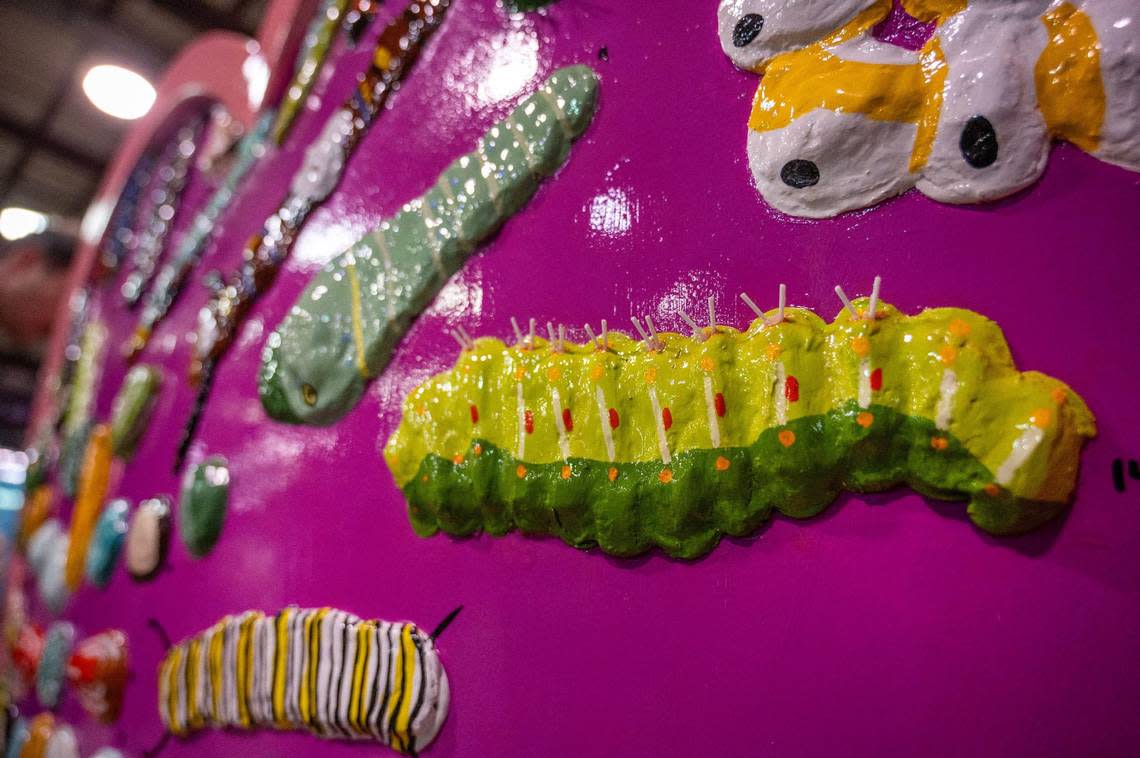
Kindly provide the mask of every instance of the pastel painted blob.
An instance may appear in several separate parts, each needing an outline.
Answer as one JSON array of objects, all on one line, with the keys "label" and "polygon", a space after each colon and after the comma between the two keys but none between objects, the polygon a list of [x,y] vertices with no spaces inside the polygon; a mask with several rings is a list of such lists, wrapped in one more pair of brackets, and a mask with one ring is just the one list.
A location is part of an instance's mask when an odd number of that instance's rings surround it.
[{"label": "pastel painted blob", "polygon": [[112,437],[111,428],[105,424],[100,424],[95,427],[88,444],[78,490],[72,513],[65,570],[65,577],[69,590],[73,592],[81,585],[86,565],[87,552],[108,487],[112,455],[111,444]]},{"label": "pastel painted blob", "polygon": [[74,731],[70,725],[60,723],[52,732],[47,741],[43,754],[44,758],[80,758],[77,739]]},{"label": "pastel painted blob", "polygon": [[593,118],[597,94],[597,76],[586,66],[572,66],[555,72],[505,119],[488,130],[475,150],[452,163],[424,195],[410,202],[332,262],[310,282],[290,312],[267,341],[260,384],[261,400],[271,417],[295,423],[330,424],[355,405],[369,379],[384,370],[394,348],[412,322],[465,260],[534,194],[541,180],[554,174],[567,159],[572,142],[583,133]]},{"label": "pastel painted blob", "polygon": [[71,655],[67,669],[68,680],[85,711],[94,719],[102,723],[113,723],[119,716],[128,676],[128,656],[126,635],[120,630],[108,630],[81,640]]},{"label": "pastel painted blob", "polygon": [[694,338],[664,333],[642,343],[611,332],[605,345],[537,342],[510,347],[494,339],[480,339],[463,352],[455,368],[429,380],[407,397],[402,420],[383,453],[408,502],[412,525],[420,535],[522,532],[552,534],[577,547],[599,546],[611,555],[637,555],[656,545],[672,556],[694,558],[711,551],[722,534],[749,536],[776,511],[798,519],[818,514],[843,490],[870,492],[905,484],[932,498],[969,500],[969,518],[984,531],[1003,535],[1032,529],[1058,514],[1073,495],[1082,444],[1095,433],[1094,421],[1084,402],[1063,383],[1035,372],[1018,373],[999,327],[971,311],[941,307],[907,317],[880,303],[873,318],[843,312],[830,325],[808,310],[792,309],[752,324],[744,333],[721,325]]},{"label": "pastel painted blob", "polygon": [[43,712],[34,717],[29,724],[27,734],[19,754],[20,758],[44,758],[49,741],[56,728],[55,716],[48,712]]},{"label": "pastel painted blob", "polygon": [[170,499],[164,495],[141,502],[135,511],[128,529],[125,548],[126,566],[132,578],[138,581],[148,581],[154,578],[165,563],[169,547],[171,524],[171,506]]},{"label": "pastel painted blob", "polygon": [[30,737],[30,731],[28,721],[22,717],[18,717],[10,722],[10,730],[8,734],[7,745],[5,753],[5,758],[21,758],[23,749]]},{"label": "pastel painted blob", "polygon": [[128,520],[130,505],[126,499],[114,499],[107,504],[99,518],[88,550],[86,564],[86,575],[89,582],[99,588],[105,587],[109,582],[120,555],[128,528]]},{"label": "pastel painted blob", "polygon": [[130,459],[147,425],[158,393],[160,389],[162,376],[158,369],[145,363],[133,367],[129,370],[113,402],[111,428],[113,454],[124,459]]},{"label": "pastel painted blob", "polygon": [[178,737],[206,727],[304,729],[325,738],[378,741],[411,756],[431,744],[448,715],[449,684],[433,639],[409,622],[365,621],[341,610],[289,608],[273,616],[254,611],[226,617],[209,629],[170,648],[158,673],[159,709],[163,724]]},{"label": "pastel painted blob", "polygon": [[183,482],[179,504],[180,535],[189,552],[196,557],[205,556],[212,550],[221,533],[227,507],[230,478],[228,467],[224,458],[214,456],[187,470]]},{"label": "pastel painted blob", "polygon": [[67,666],[75,640],[76,634],[74,626],[64,621],[57,621],[50,626],[45,634],[43,647],[36,675],[36,692],[39,703],[46,708],[54,708],[58,704],[67,671]]},{"label": "pastel painted blob", "polygon": [[45,521],[29,539],[27,550],[28,562],[35,576],[38,595],[47,608],[57,614],[63,611],[71,594],[65,579],[65,570],[68,553],[68,535],[58,519],[52,518]]},{"label": "pastel painted blob", "polygon": [[763,74],[749,122],[748,157],[758,189],[771,205],[791,215],[820,218],[871,205],[915,187],[934,200],[956,204],[996,200],[1031,185],[1044,171],[1052,139],[1064,139],[1107,162],[1140,172],[1140,51],[1134,22],[1136,3],[1124,0],[994,2],[990,0],[902,0],[903,8],[918,19],[935,23],[933,37],[915,52],[877,40],[873,30],[890,12],[891,0],[842,0],[822,4],[805,0],[722,0],[717,14],[723,51],[740,67]]}]

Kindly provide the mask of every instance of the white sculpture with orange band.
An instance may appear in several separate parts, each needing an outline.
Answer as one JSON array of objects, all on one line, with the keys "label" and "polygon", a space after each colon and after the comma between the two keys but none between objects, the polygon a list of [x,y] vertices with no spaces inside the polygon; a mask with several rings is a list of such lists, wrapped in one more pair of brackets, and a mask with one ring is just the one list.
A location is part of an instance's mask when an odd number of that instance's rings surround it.
[{"label": "white sculpture with orange band", "polygon": [[827,217],[876,203],[914,187],[933,199],[954,204],[995,200],[1029,186],[1044,172],[1052,139],[1064,139],[1106,162],[1140,171],[1140,0],[902,0],[902,7],[915,18],[936,23],[932,36],[918,52],[877,39],[872,30],[890,13],[891,0],[721,0],[718,13],[722,48],[738,66],[763,75],[749,121],[748,156],[758,189],[770,204],[789,215]]}]

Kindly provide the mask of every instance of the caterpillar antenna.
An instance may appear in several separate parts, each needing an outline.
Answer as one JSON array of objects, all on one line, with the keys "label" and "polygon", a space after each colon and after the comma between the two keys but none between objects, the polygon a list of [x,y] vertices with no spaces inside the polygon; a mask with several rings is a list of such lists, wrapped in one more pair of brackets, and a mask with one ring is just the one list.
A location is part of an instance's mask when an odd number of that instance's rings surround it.
[{"label": "caterpillar antenna", "polygon": [[460,605],[448,614],[436,627],[429,636],[434,641],[439,637],[454,620],[463,609],[464,605]]},{"label": "caterpillar antenna", "polygon": [[172,735],[170,731],[166,729],[156,744],[152,747],[143,751],[142,754],[143,758],[155,758],[167,745]]},{"label": "caterpillar antenna", "polygon": [[149,627],[152,628],[164,646],[165,651],[173,647],[170,637],[162,625],[155,617],[149,617],[146,622]]},{"label": "caterpillar antenna", "polygon": [[202,367],[199,382],[198,391],[195,397],[190,416],[183,430],[183,435],[178,447],[172,472],[177,475],[181,469],[190,446],[194,439],[205,406],[210,392],[214,374],[215,363],[212,359],[206,361]]}]

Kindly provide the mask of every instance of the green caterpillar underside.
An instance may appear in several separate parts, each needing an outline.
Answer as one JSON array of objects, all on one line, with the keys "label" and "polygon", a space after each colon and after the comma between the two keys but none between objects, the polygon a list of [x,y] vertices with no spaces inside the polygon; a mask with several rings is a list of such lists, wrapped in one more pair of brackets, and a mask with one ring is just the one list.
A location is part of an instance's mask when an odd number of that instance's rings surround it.
[{"label": "green caterpillar underside", "polygon": [[879,492],[904,484],[927,496],[943,500],[969,500],[969,518],[988,533],[1005,534],[1029,531],[1061,513],[1065,503],[1020,499],[1004,489],[986,491],[994,476],[951,436],[945,449],[933,449],[930,440],[944,436],[929,421],[900,414],[884,406],[870,406],[875,422],[866,429],[855,420],[861,411],[853,404],[820,416],[797,418],[781,429],[793,432],[797,442],[785,448],[776,429],[765,431],[753,446],[679,452],[670,464],[671,481],[661,481],[661,462],[625,463],[570,459],[571,477],[562,479],[563,463],[527,464],[524,478],[518,477],[518,460],[488,442],[478,439],[460,464],[433,454],[423,460],[415,477],[403,487],[416,533],[427,537],[441,530],[455,536],[468,536],[483,531],[499,537],[514,528],[529,534],[551,534],[578,548],[598,547],[615,556],[637,556],[655,545],[673,557],[695,559],[714,549],[721,536],[747,537],[769,520],[774,511],[793,518],[809,518],[822,512],[842,491]]},{"label": "green caterpillar underside", "polygon": [[931,498],[968,501],[968,517],[987,533],[1010,534],[1031,530],[1063,511],[1075,490],[1081,446],[1095,434],[1095,422],[1083,400],[1062,382],[1035,372],[1017,372],[1000,328],[973,312],[943,307],[907,317],[882,303],[877,318],[855,318],[844,312],[829,325],[808,310],[790,309],[780,323],[755,322],[743,332],[723,326],[695,337],[664,333],[656,346],[610,332],[604,351],[594,344],[549,344],[545,340],[509,347],[495,339],[480,339],[464,350],[454,369],[439,374],[415,389],[405,402],[403,419],[383,453],[408,501],[412,524],[420,535],[522,532],[554,535],[577,547],[598,546],[613,555],[632,556],[656,546],[674,557],[697,558],[712,549],[722,535],[747,536],[777,512],[801,519],[819,514],[843,490],[872,493],[904,484]]}]

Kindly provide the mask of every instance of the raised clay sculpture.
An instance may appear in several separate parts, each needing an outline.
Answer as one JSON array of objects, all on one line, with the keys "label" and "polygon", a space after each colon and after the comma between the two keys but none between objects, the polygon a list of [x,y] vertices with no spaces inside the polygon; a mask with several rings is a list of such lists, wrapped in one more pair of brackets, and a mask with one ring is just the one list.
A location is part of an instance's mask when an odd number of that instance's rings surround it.
[{"label": "raised clay sculpture", "polygon": [[340,610],[289,608],[273,616],[254,611],[227,617],[204,632],[170,648],[158,671],[159,709],[164,726],[179,737],[206,727],[305,729],[320,737],[379,741],[412,756],[430,744],[446,719],[449,701],[449,684],[433,639],[411,623],[364,620]]},{"label": "raised clay sculpture", "polygon": [[179,512],[179,530],[182,541],[193,556],[200,557],[207,555],[212,550],[220,535],[227,509],[230,475],[225,459],[218,456],[213,456],[188,469],[184,477],[178,506]]},{"label": "raised clay sculpture", "polygon": [[80,587],[85,572],[88,548],[101,511],[108,486],[112,456],[111,442],[112,438],[111,428],[105,424],[97,424],[89,439],[74,506],[72,511],[65,571],[65,580],[71,593]]},{"label": "raised clay sculpture", "polygon": [[510,530],[557,535],[569,544],[629,556],[657,546],[674,557],[695,558],[713,549],[722,534],[749,536],[776,511],[798,518],[819,514],[842,490],[870,492],[905,484],[932,498],[968,500],[970,520],[989,533],[1004,534],[1030,530],[1058,514],[1068,503],[1076,483],[1081,445],[1096,432],[1093,418],[1082,399],[1061,382],[1034,372],[1018,373],[999,327],[976,312],[942,307],[907,316],[874,299],[857,301],[828,325],[810,311],[789,307],[760,317],[744,332],[720,325],[697,331],[693,337],[649,331],[641,342],[611,331],[584,345],[522,336],[513,348],[491,337],[468,343],[454,369],[433,378],[408,395],[402,421],[383,452],[408,501],[411,521],[418,534],[502,534]]},{"label": "raised clay sculpture", "polygon": [[408,4],[383,30],[377,40],[369,69],[360,76],[355,92],[327,120],[320,135],[308,146],[303,163],[293,178],[286,198],[244,249],[242,267],[216,290],[214,297],[200,310],[190,369],[191,380],[198,384],[198,392],[176,454],[175,469],[180,468],[193,437],[210,391],[214,367],[229,349],[243,320],[259,294],[271,284],[288,255],[310,212],[326,199],[338,183],[347,162],[373,123],[381,116],[389,98],[414,65],[426,43],[441,25],[452,0],[417,0]]},{"label": "raised clay sculpture", "polygon": [[27,546],[27,555],[28,563],[36,579],[37,592],[44,605],[54,613],[61,613],[70,597],[70,592],[64,576],[68,553],[68,535],[58,518],[49,518],[42,523],[29,539]]},{"label": "raised clay sculpture", "polygon": [[45,708],[54,708],[58,704],[66,678],[68,661],[75,641],[76,633],[74,626],[67,621],[57,621],[49,627],[44,637],[43,646],[36,672],[36,693],[38,702]]},{"label": "raised clay sculpture", "polygon": [[146,346],[155,328],[167,314],[185,287],[206,249],[218,221],[233,199],[245,178],[264,154],[270,126],[273,120],[273,111],[263,114],[253,129],[239,141],[234,161],[220,185],[197,215],[169,258],[157,272],[153,285],[148,292],[133,333],[124,351],[128,358],[134,359]]},{"label": "raised clay sculpture", "polygon": [[164,149],[156,170],[157,182],[147,195],[152,204],[144,212],[143,226],[135,237],[135,245],[128,263],[129,270],[120,290],[124,301],[131,306],[136,305],[149,285],[155,273],[181,204],[181,198],[204,127],[205,117],[197,114],[193,119],[179,130]]},{"label": "raised clay sculpture", "polygon": [[154,578],[164,564],[169,547],[171,526],[171,506],[170,499],[164,495],[141,502],[136,509],[130,522],[125,543],[125,558],[126,566],[132,578],[138,581],[147,581]]},{"label": "raised clay sculpture", "polygon": [[113,402],[112,408],[111,437],[113,451],[116,456],[127,459],[132,455],[146,427],[160,387],[162,375],[158,369],[149,365],[141,364],[133,367],[129,370]]},{"label": "raised clay sculpture", "polygon": [[356,404],[368,380],[383,371],[397,342],[442,286],[486,238],[530,199],[542,179],[552,175],[567,159],[572,142],[584,132],[594,116],[598,79],[587,66],[574,66],[558,70],[504,120],[489,129],[475,150],[452,163],[431,188],[327,265],[304,290],[293,308],[266,343],[260,387],[262,403],[273,418],[296,423],[329,424]]},{"label": "raised clay sculpture", "polygon": [[118,719],[128,676],[128,660],[127,641],[125,633],[113,628],[85,638],[76,645],[69,658],[67,668],[67,679],[85,711],[93,718],[102,723],[112,723]]},{"label": "raised clay sculpture", "polygon": [[108,502],[98,520],[88,549],[85,569],[87,578],[92,585],[102,589],[108,584],[119,558],[128,528],[129,502],[124,499],[116,499]]},{"label": "raised clay sculpture", "polygon": [[917,19],[935,23],[931,38],[917,52],[877,39],[874,30],[891,10],[891,0],[840,0],[824,3],[801,0],[721,0],[718,13],[720,40],[725,53],[740,67],[763,75],[749,121],[747,155],[759,191],[774,208],[796,216],[825,217],[874,204],[914,187],[931,198],[952,204],[996,200],[1031,185],[1044,172],[1053,138],[1065,140],[1100,159],[1133,170],[1140,170],[1140,48],[1136,38],[1136,4],[1125,0],[995,2],[991,0],[902,0],[902,7]]}]

